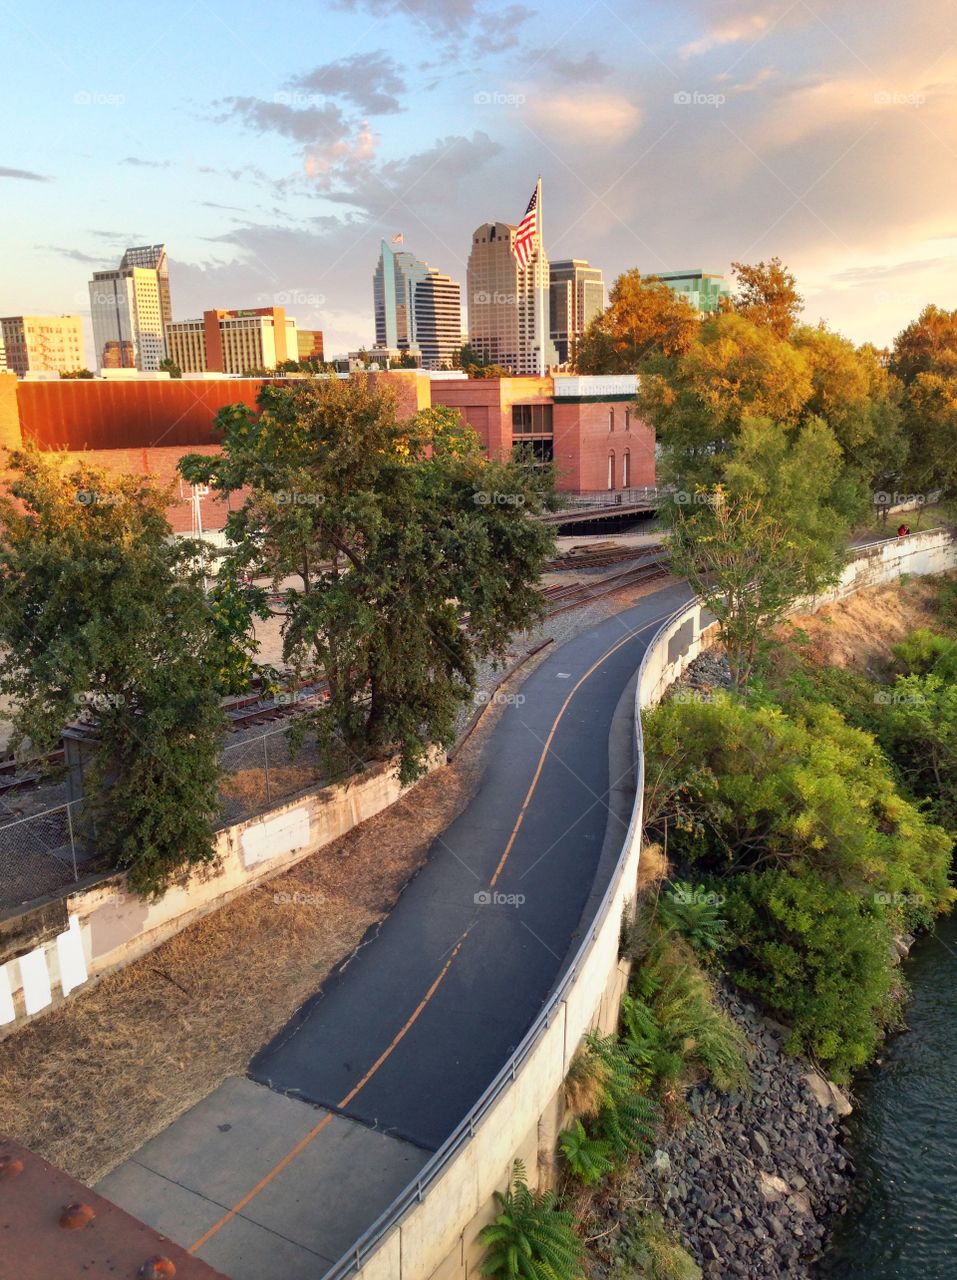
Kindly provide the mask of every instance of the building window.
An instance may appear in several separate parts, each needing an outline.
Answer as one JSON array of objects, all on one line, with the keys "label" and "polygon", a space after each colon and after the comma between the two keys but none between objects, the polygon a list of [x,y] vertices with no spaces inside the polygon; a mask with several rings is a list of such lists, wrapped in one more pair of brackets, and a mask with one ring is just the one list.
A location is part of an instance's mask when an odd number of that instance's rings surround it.
[{"label": "building window", "polygon": [[630,450],[626,449],[623,456],[622,487],[626,489],[630,487],[631,482],[630,469]]},{"label": "building window", "polygon": [[522,404],[512,406],[512,431],[514,435],[552,436],[553,432],[552,404]]},{"label": "building window", "polygon": [[631,416],[630,409],[626,408],[624,412],[625,414],[625,430],[630,432],[631,420]]},{"label": "building window", "polygon": [[611,407],[608,412],[608,424],[609,432],[612,433],[615,431],[615,412],[614,407]]},{"label": "building window", "polygon": [[615,489],[615,480],[616,460],[614,451],[610,451],[608,457],[608,468],[607,487],[609,491]]}]

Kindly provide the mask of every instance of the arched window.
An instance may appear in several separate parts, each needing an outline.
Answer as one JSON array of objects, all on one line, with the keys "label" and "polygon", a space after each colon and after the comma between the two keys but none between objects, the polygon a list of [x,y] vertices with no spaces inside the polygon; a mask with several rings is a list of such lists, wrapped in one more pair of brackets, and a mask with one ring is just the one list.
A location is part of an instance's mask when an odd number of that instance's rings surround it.
[{"label": "arched window", "polygon": [[631,414],[630,409],[626,407],[624,412],[625,414],[624,426],[626,431],[630,431],[631,421]]},{"label": "arched window", "polygon": [[626,449],[623,455],[622,487],[626,489],[630,487],[631,482],[630,469],[630,450]]},{"label": "arched window", "polygon": [[615,411],[614,407],[610,407],[608,414],[608,424],[609,432],[611,433],[615,431]]},{"label": "arched window", "polygon": [[608,457],[608,475],[607,484],[608,490],[613,490],[615,487],[616,459],[614,451],[610,451]]}]

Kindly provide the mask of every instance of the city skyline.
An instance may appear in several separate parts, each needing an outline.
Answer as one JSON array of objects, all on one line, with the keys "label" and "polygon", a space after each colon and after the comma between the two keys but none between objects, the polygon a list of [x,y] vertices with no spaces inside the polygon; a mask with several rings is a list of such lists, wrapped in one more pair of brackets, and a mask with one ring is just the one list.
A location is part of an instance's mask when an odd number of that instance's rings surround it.
[{"label": "city skyline", "polygon": [[104,22],[93,6],[54,4],[9,28],[5,94],[30,116],[31,130],[6,134],[0,162],[8,251],[0,294],[0,312],[42,314],[85,310],[90,270],[113,267],[127,244],[168,243],[179,317],[215,306],[283,306],[305,327],[323,327],[330,351],[355,347],[373,332],[367,272],[380,240],[403,230],[420,255],[456,280],[464,279],[470,232],[485,220],[516,219],[539,170],[549,195],[546,248],[555,259],[581,255],[602,266],[607,282],[634,265],[647,274],[694,264],[727,275],[731,261],[781,256],[798,275],[810,324],[822,317],[857,341],[885,343],[930,300],[946,306],[957,283],[957,236],[952,223],[955,59],[948,51],[957,18],[941,0],[922,0],[907,25],[853,4],[699,0],[662,13],[646,3],[622,11],[602,0],[585,14],[564,0],[550,8],[547,36],[531,8],[514,4],[508,15],[476,0],[438,1],[344,0],[324,16],[321,43],[259,21],[251,3],[239,0],[228,11],[173,3],[148,41],[130,44],[128,24]]}]

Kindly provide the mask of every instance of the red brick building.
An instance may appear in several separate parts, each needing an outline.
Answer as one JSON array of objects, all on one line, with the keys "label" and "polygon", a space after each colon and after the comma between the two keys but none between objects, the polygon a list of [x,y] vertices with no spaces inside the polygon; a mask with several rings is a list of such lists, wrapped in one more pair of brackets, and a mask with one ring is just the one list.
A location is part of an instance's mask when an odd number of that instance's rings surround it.
[{"label": "red brick building", "polygon": [[[169,517],[176,532],[190,532],[192,520],[190,493],[177,474],[177,462],[187,452],[215,453],[219,441],[212,422],[220,408],[241,402],[254,408],[263,378],[19,381],[14,375],[0,374],[0,446],[15,448],[27,440],[42,448],[83,454],[89,462],[111,472],[149,475],[161,484],[173,483],[175,494]],[[395,392],[403,418],[433,404],[455,406],[478,433],[491,457],[507,457],[516,443],[525,442],[542,458],[554,459],[559,489],[574,492],[636,487],[655,484],[654,432],[632,413],[635,378],[511,377],[500,379],[431,378],[420,370],[399,370],[366,375],[383,381]],[[221,530],[229,510],[222,500],[209,495],[200,500],[203,529]]]},{"label": "red brick building", "polygon": [[491,456],[507,457],[515,444],[528,443],[538,456],[555,463],[557,488],[568,493],[650,486],[655,484],[655,438],[653,429],[635,415],[633,404],[638,386],[635,376],[581,377],[559,374],[488,379],[437,379],[432,381],[432,403],[456,407],[481,438]]}]

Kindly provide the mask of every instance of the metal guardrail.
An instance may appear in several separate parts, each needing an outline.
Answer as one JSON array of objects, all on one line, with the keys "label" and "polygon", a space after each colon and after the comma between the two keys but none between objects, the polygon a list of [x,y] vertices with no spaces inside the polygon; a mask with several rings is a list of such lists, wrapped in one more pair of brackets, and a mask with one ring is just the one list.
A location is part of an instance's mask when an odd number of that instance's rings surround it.
[{"label": "metal guardrail", "polygon": [[589,491],[561,496],[567,509],[587,509],[625,505],[654,501],[674,491],[671,487],[646,486],[646,487],[609,490]]},{"label": "metal guardrail", "polygon": [[566,998],[608,915],[623,875],[627,852],[636,836],[640,838],[643,805],[644,763],[640,700],[642,680],[650,654],[667,628],[697,602],[692,602],[676,610],[664,620],[649,642],[639,665],[635,699],[635,770],[636,800],[617,866],[603,896],[592,925],[551,995],[514,1052],[465,1118],[423,1167],[417,1176],[383,1212],[346,1253],[322,1276],[321,1280],[346,1280],[360,1269],[407,1213],[423,1200],[426,1193],[457,1154],[473,1137],[480,1122],[516,1077],[519,1069],[534,1049]]}]

